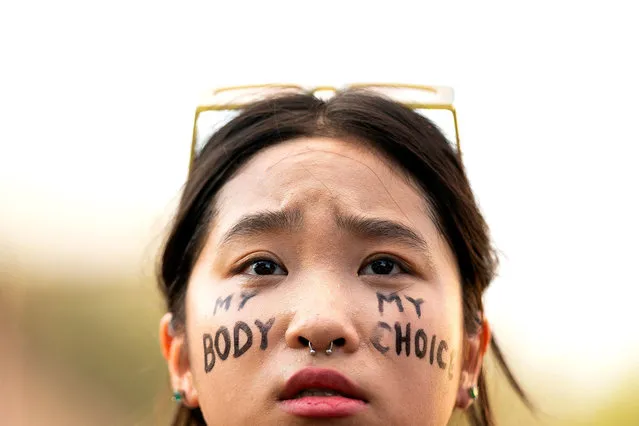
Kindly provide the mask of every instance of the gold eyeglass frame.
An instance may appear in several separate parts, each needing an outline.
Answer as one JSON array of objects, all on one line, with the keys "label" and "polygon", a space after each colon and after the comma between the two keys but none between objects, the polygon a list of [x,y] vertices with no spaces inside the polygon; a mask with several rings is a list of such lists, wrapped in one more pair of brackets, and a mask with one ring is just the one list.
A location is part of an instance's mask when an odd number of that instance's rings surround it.
[{"label": "gold eyeglass frame", "polygon": [[[424,103],[414,102],[404,102],[390,97],[390,99],[400,103],[414,110],[446,110],[452,113],[454,125],[456,146],[458,155],[462,156],[456,109],[453,105],[453,91],[452,87],[406,84],[384,83],[353,83],[338,87],[330,86],[317,86],[311,87],[295,84],[284,84],[272,83],[266,84],[234,86],[217,88],[205,93],[205,97],[196,108],[193,126],[191,149],[189,163],[189,176],[192,170],[196,156],[197,140],[197,122],[201,113],[209,111],[235,111],[243,109],[251,103],[214,103],[214,98],[221,93],[238,90],[263,89],[299,90],[299,92],[317,96],[318,93],[327,92],[335,94],[339,92],[351,89],[382,89],[386,88],[397,89],[407,89],[423,91],[439,97],[436,101]],[[268,99],[269,95],[263,98]]]}]

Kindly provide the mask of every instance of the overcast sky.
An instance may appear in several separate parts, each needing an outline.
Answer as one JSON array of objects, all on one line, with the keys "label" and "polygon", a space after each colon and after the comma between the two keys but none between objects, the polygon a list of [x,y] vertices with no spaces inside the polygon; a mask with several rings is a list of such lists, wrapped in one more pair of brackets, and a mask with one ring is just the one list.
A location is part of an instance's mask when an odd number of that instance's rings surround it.
[{"label": "overcast sky", "polygon": [[0,6],[0,117],[1,254],[24,267],[73,265],[85,269],[137,268],[148,263],[186,174],[193,108],[201,91],[212,86],[274,82],[339,85],[346,82],[385,81],[454,86],[463,148],[470,178],[502,255],[501,275],[487,294],[487,311],[500,338],[518,360],[529,364],[532,373],[576,384],[583,383],[586,394],[626,374],[639,356],[639,335],[635,328],[639,280],[636,270],[639,237],[637,196],[639,139],[637,119],[639,97],[636,14],[621,1],[438,2],[416,8],[404,2],[322,2],[315,7],[302,2],[150,2],[133,1],[43,2],[13,1]]}]

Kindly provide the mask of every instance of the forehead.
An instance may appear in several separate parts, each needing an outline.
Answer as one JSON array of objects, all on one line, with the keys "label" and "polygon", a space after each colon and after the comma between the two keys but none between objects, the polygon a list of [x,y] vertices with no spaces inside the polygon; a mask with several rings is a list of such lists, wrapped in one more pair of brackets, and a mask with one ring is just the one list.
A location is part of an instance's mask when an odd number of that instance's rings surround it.
[{"label": "forehead", "polygon": [[224,186],[218,195],[217,210],[221,216],[241,214],[264,210],[278,210],[288,207],[294,207],[303,210],[320,206],[331,206],[340,210],[371,214],[382,214],[394,216],[406,216],[408,212],[420,215],[427,214],[427,205],[421,190],[408,179],[404,172],[379,153],[362,143],[328,138],[301,138],[276,145],[266,149],[253,157]]}]

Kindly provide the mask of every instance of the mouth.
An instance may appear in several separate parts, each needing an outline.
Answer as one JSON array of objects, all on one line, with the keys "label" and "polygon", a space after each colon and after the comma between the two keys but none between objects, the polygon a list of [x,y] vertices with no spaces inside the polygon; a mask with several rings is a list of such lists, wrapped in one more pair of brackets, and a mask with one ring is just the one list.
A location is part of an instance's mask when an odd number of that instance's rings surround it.
[{"label": "mouth", "polygon": [[293,415],[304,417],[344,417],[354,415],[367,407],[368,403],[363,392],[345,376],[334,370],[321,368],[306,368],[299,371],[288,380],[279,398],[279,405],[286,412]]}]

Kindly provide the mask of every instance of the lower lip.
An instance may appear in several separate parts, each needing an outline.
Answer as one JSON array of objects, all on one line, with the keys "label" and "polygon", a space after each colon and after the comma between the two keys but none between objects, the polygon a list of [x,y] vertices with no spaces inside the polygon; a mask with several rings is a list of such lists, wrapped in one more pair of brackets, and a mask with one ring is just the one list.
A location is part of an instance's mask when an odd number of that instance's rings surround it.
[{"label": "lower lip", "polygon": [[282,409],[289,414],[305,417],[324,417],[344,417],[353,415],[365,409],[367,404],[361,400],[353,399],[340,396],[309,396],[296,399],[284,400],[280,402]]}]

